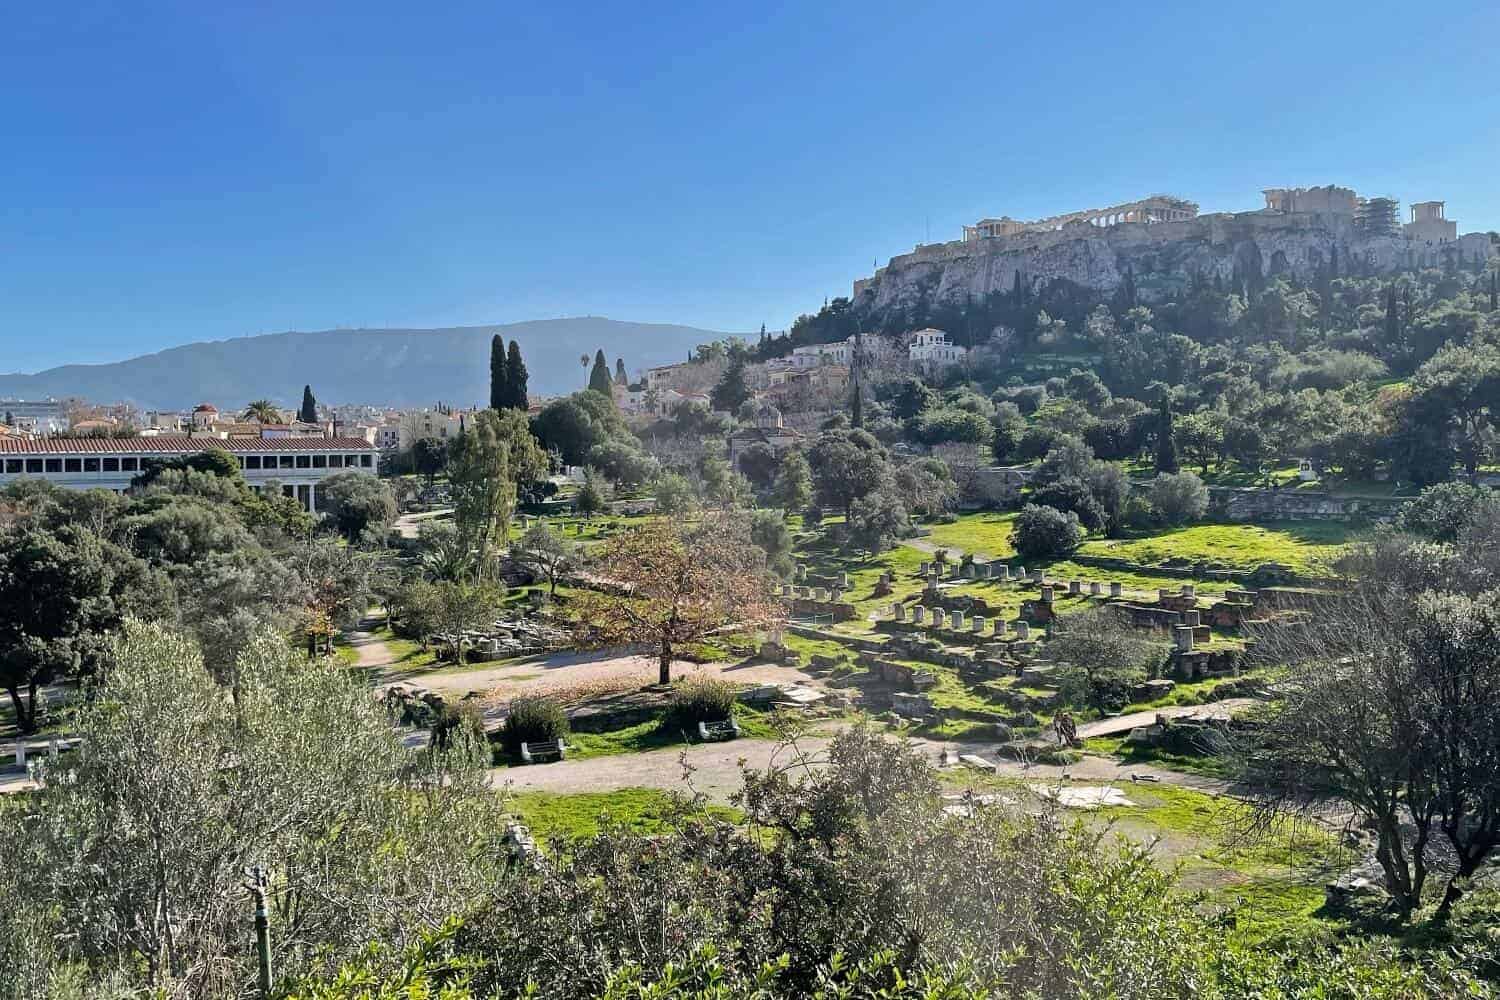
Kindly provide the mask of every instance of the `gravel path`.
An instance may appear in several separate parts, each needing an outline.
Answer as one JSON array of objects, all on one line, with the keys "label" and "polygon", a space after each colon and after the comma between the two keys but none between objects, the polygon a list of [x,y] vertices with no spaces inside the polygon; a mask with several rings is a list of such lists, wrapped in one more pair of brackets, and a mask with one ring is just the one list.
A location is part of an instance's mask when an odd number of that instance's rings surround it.
[{"label": "gravel path", "polygon": [[1227,721],[1234,712],[1259,703],[1255,698],[1231,698],[1206,704],[1193,706],[1168,706],[1104,719],[1079,725],[1077,732],[1079,739],[1117,735],[1137,728],[1154,724],[1158,715],[1170,718],[1192,717]]},{"label": "gravel path", "polygon": [[[691,786],[714,802],[725,803],[742,785],[740,762],[755,770],[793,762],[794,750],[771,740],[740,739],[724,743],[703,744],[634,754],[495,769],[490,772],[492,783],[518,791],[544,791],[557,793],[608,792],[632,787],[686,792],[690,789],[684,782],[684,761],[691,769]],[[914,739],[910,742],[934,762],[943,748],[976,755],[995,765],[995,773],[1008,777],[1041,780],[1064,780],[1132,784],[1132,775],[1207,792],[1222,793],[1230,789],[1228,782],[1151,766],[1122,764],[1108,758],[1086,755],[1077,763],[1063,766],[1021,763],[996,756],[993,743],[971,744]],[[828,736],[812,736],[799,741],[798,747],[816,762],[831,740]]]}]

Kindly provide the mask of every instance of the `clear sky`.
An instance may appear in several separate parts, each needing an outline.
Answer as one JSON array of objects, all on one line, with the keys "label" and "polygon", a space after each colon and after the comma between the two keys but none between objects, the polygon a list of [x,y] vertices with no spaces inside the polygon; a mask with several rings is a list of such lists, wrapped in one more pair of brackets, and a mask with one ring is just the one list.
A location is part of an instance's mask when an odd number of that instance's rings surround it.
[{"label": "clear sky", "polygon": [[1197,200],[1205,211],[1258,208],[1261,187],[1336,182],[1403,201],[1444,199],[1462,231],[1500,227],[1500,3],[1485,2],[1037,3],[413,3],[77,3],[10,3],[0,14],[0,372],[118,359],[181,343],[289,329],[479,324],[586,314],[737,330],[780,328],[915,242],[955,238],[962,224],[988,214],[1034,217],[1167,191]]}]

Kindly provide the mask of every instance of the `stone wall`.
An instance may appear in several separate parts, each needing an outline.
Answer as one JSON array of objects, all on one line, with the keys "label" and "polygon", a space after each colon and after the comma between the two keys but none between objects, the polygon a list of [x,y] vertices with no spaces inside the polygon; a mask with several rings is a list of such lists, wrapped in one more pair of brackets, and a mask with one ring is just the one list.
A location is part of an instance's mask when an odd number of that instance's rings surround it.
[{"label": "stone wall", "polygon": [[1338,497],[1326,492],[1294,489],[1270,489],[1254,487],[1209,487],[1210,515],[1232,521],[1287,520],[1359,520],[1382,521],[1392,519],[1410,500],[1405,498]]}]

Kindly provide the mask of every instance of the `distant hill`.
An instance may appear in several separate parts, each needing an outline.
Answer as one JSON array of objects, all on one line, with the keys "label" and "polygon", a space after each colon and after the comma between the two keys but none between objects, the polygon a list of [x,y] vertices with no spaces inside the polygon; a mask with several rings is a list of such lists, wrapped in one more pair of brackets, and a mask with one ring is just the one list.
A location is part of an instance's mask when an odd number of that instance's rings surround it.
[{"label": "distant hill", "polygon": [[299,403],[303,384],[311,384],[319,402],[424,405],[440,400],[457,406],[487,403],[489,343],[493,334],[518,341],[530,374],[532,392],[555,395],[581,388],[587,379],[579,356],[603,348],[612,370],[616,358],[623,358],[632,377],[643,367],[683,360],[695,345],[724,337],[724,333],[677,325],[624,322],[598,317],[582,317],[491,326],[432,329],[345,329],[316,332],[289,332],[186,345],[116,363],[92,365],[67,365],[32,374],[0,375],[0,398],[78,397],[97,402],[130,401],[144,408],[182,408],[207,400],[227,408],[262,396],[289,406]]}]

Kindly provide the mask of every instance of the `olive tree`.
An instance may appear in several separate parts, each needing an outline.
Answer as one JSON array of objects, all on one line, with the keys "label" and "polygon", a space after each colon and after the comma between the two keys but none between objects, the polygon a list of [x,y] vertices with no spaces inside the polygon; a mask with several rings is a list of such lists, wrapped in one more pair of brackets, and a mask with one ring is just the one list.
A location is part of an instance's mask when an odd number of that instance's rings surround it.
[{"label": "olive tree", "polygon": [[244,867],[257,863],[268,867],[274,968],[290,976],[362,951],[369,941],[411,942],[492,883],[501,805],[485,783],[482,738],[460,734],[447,752],[407,750],[364,685],[335,667],[304,661],[272,632],[246,637],[232,690],[215,683],[191,639],[160,626],[129,624],[116,642],[113,669],[76,721],[82,748],[75,757],[45,767],[43,788],[12,809],[0,810],[0,841],[26,837],[33,847],[20,888],[61,962],[80,965],[90,982],[113,981],[166,996],[242,996],[254,982],[253,936],[246,933]]}]

